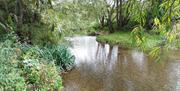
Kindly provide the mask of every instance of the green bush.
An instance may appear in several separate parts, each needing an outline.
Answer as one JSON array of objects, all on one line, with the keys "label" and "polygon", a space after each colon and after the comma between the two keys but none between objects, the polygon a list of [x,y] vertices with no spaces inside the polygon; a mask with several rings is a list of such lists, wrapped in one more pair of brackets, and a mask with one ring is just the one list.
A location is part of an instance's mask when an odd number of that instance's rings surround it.
[{"label": "green bush", "polygon": [[[40,24],[38,26],[38,23],[35,27],[35,25],[32,26],[31,24],[31,28],[28,29],[32,32],[30,33],[32,33],[31,37],[32,36],[31,38],[32,44],[37,45],[44,45],[48,43],[53,44],[59,44],[59,43],[61,39],[61,33],[57,30],[51,31],[51,26]],[[30,30],[34,30],[36,31],[32,31]]]},{"label": "green bush", "polygon": [[47,47],[41,47],[29,45],[18,43],[17,38],[14,34],[9,34],[5,36],[0,36],[2,37],[0,41],[0,90],[3,91],[3,90],[10,91],[26,91],[26,90],[30,91],[35,90],[42,91],[46,91],[61,90],[62,86],[62,80],[55,64],[56,60],[52,57],[54,56],[48,56],[53,54],[52,53]]},{"label": "green bush", "polygon": [[22,55],[22,59],[31,59],[29,58],[38,59],[43,59],[49,62],[55,61],[54,62],[58,67],[60,71],[67,71],[73,68],[75,59],[74,55],[72,55],[66,46],[62,45],[53,45],[47,44],[46,46],[39,48],[41,47],[35,46],[25,45],[21,46],[21,49],[23,53]]},{"label": "green bush", "polygon": [[16,50],[16,48],[10,48],[10,47],[12,43],[13,42],[8,40],[2,43],[0,43],[0,90],[3,91],[3,90],[14,91],[12,90],[22,91],[26,90],[26,85],[24,77],[21,76],[22,71],[19,69],[18,68],[18,54]]},{"label": "green bush", "polygon": [[56,65],[60,67],[60,70],[65,70],[66,71],[72,69],[73,65],[74,67],[75,60],[75,56],[71,54],[67,47],[62,45],[57,46],[55,45],[48,45],[46,46],[49,51],[50,53],[51,51],[52,56],[55,61]]},{"label": "green bush", "polygon": [[53,62],[51,63],[46,63],[45,61],[41,60],[34,59],[30,59],[28,60],[24,60],[23,63],[23,67],[24,75],[26,78],[26,82],[27,80],[28,84],[30,84],[28,88],[29,89],[34,89],[42,91],[47,91],[60,90],[62,87],[62,82],[61,78],[58,73],[56,69],[56,67]]},{"label": "green bush", "polygon": [[36,42],[37,42],[43,44],[49,43],[52,44],[59,44],[61,38],[60,37],[60,33],[56,31],[50,32],[52,31],[48,31],[44,32],[36,33],[40,35],[38,35],[39,41],[39,42],[36,40],[38,39],[33,39],[37,41],[35,42],[34,43],[38,44]]}]

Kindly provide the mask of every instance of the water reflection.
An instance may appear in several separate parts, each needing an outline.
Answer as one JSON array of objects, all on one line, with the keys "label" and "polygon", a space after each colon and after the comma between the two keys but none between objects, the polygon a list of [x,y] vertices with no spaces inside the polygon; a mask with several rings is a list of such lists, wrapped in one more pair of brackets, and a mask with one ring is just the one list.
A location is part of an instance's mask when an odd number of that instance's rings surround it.
[{"label": "water reflection", "polygon": [[76,61],[77,67],[69,73],[64,75],[63,77],[64,87],[63,91],[180,91],[180,60],[179,60],[173,61],[175,60],[169,59],[163,60],[161,64],[156,63],[150,58],[142,52],[140,52],[136,50],[124,50],[117,46],[113,46],[113,47],[106,44],[100,44],[96,42],[96,38],[94,37],[75,37],[69,40],[72,42],[72,46],[71,50],[72,52],[76,57]]}]

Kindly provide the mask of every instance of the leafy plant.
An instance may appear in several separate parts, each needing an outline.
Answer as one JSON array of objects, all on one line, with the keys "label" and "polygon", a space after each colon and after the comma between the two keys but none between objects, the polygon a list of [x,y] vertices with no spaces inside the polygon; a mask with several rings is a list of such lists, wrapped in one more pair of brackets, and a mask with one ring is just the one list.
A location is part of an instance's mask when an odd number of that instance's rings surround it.
[{"label": "leafy plant", "polygon": [[58,46],[54,45],[47,45],[47,47],[52,54],[54,61],[55,59],[56,66],[57,64],[60,68],[60,70],[68,70],[72,69],[73,65],[74,67],[75,56],[71,54],[67,47],[66,47],[62,45]]},{"label": "leafy plant", "polygon": [[18,57],[19,53],[16,50],[16,48],[11,48],[12,44],[10,40],[6,40],[8,41],[3,41],[5,42],[0,43],[0,90],[15,90],[22,91],[26,90],[27,83],[26,85],[24,77],[21,76],[22,71],[19,69],[18,68]]},{"label": "leafy plant", "polygon": [[15,91],[13,90],[18,91],[35,90],[46,91],[50,90],[50,91],[54,90],[58,90],[58,91],[62,89],[62,80],[59,74],[55,65],[53,56],[48,56],[51,53],[48,48],[44,47],[41,48],[41,47],[24,44],[18,43],[15,35],[11,34],[6,35],[8,36],[3,36],[0,45],[0,90]]},{"label": "leafy plant", "polygon": [[62,71],[66,71],[72,69],[75,64],[74,63],[75,59],[74,55],[72,55],[66,46],[62,45],[53,45],[47,44],[46,46],[42,47],[35,46],[25,45],[21,46],[21,49],[23,53],[22,55],[22,59],[43,59],[49,62],[53,62],[51,61],[55,62],[55,63],[59,68]]}]

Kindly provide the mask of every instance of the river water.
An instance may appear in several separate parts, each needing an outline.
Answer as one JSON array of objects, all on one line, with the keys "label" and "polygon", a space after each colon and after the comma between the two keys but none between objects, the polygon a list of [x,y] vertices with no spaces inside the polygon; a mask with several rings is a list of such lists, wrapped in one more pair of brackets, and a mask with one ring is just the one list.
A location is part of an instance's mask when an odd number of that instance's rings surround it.
[{"label": "river water", "polygon": [[96,37],[87,36],[81,37],[75,37],[68,39],[72,42],[71,52],[75,55],[76,59],[76,68],[66,74],[63,75],[63,84],[64,86],[63,91],[180,91],[180,59],[178,59],[180,53],[178,52],[173,52],[172,57],[167,56],[158,63],[151,58],[146,54],[142,52],[135,50],[122,49],[121,47],[115,46],[111,47],[107,44],[101,44],[96,41]]}]

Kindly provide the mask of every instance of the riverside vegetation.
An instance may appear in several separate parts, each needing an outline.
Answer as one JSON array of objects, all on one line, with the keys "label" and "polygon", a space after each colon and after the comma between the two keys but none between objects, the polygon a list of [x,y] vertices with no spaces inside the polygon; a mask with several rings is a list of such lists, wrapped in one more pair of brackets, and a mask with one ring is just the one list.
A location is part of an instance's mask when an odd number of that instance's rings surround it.
[{"label": "riverside vegetation", "polygon": [[65,46],[61,45],[48,45],[41,47],[27,44],[23,44],[17,41],[18,40],[16,35],[14,34],[9,34],[1,36],[0,51],[0,71],[1,69],[0,78],[0,89],[3,90],[15,90],[19,91],[28,90],[38,90],[42,91],[53,90],[61,90],[62,88],[62,80],[59,72],[70,70],[73,67],[74,63],[74,57]]},{"label": "riverside vegetation", "polygon": [[62,88],[62,79],[60,75],[61,72],[71,70],[74,66],[74,62],[75,58],[70,52],[66,44],[62,43],[61,40],[63,39],[60,33],[55,26],[55,21],[54,17],[50,16],[54,11],[51,6],[52,4],[50,0],[37,1],[27,0],[1,0],[0,3],[0,61],[0,90],[3,91],[60,91]]},{"label": "riverside vegetation", "polygon": [[160,58],[162,48],[177,50],[180,48],[179,30],[180,10],[180,0],[0,0],[0,90],[9,91],[15,90],[20,91],[30,90],[37,91],[48,91],[61,90],[63,87],[60,72],[71,70],[75,65],[75,58],[68,49],[68,44],[65,40],[65,36],[71,36],[77,34],[86,35],[84,34],[93,35],[97,35],[97,41],[104,43],[108,43],[115,46],[117,44],[124,48],[139,48],[145,50],[150,50],[150,55],[159,60]]}]

